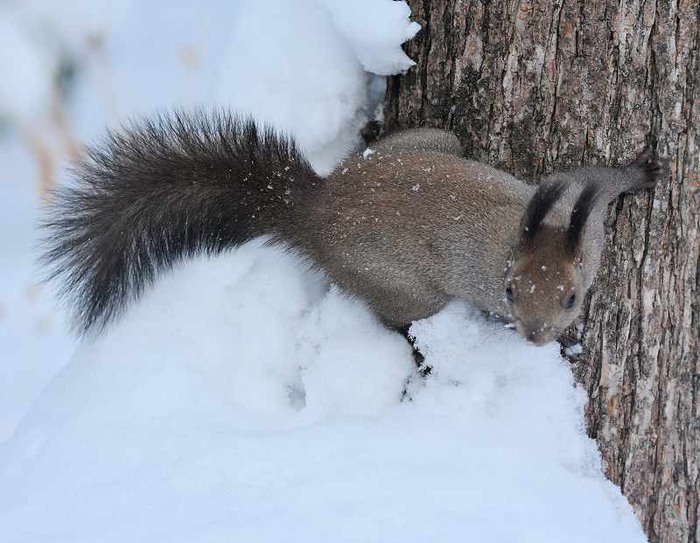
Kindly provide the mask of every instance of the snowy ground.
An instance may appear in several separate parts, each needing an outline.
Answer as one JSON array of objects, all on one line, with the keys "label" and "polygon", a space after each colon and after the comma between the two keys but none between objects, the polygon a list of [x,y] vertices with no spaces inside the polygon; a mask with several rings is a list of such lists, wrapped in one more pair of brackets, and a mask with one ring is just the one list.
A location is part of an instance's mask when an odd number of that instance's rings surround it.
[{"label": "snowy ground", "polygon": [[[0,492],[0,541],[306,541],[643,542],[642,530],[618,489],[604,479],[595,444],[584,435],[582,415],[584,398],[556,347],[533,348],[500,326],[486,323],[458,303],[412,329],[434,372],[426,381],[415,376],[410,350],[403,338],[382,328],[360,303],[348,299],[291,255],[254,242],[220,258],[192,261],[165,277],[103,337],[77,342],[67,334],[65,320],[45,289],[36,288],[38,273],[33,266],[38,195],[44,174],[37,157],[50,156],[56,172],[70,150],[128,116],[174,105],[217,104],[244,110],[292,132],[320,171],[326,171],[357,142],[356,131],[375,109],[384,76],[411,66],[398,45],[416,33],[403,3],[389,0],[206,1],[184,6],[158,1],[93,2],[76,0],[54,3],[33,0],[0,5],[0,176]],[[78,68],[61,117],[55,114],[50,75],[65,66],[67,58]]]}]

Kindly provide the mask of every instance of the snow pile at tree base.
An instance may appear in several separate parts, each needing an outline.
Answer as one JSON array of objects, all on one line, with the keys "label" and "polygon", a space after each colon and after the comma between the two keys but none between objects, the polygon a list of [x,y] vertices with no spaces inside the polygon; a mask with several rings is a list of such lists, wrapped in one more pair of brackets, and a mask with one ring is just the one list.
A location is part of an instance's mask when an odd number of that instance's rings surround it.
[{"label": "snow pile at tree base", "polygon": [[58,376],[0,453],[0,530],[4,541],[197,541],[356,541],[591,542],[640,542],[645,540],[628,504],[602,474],[595,444],[585,436],[582,423],[583,394],[574,387],[570,371],[554,346],[532,348],[500,325],[486,323],[466,308],[455,304],[431,319],[414,324],[413,331],[434,372],[424,381],[415,374],[410,347],[403,337],[382,327],[361,303],[346,298],[292,255],[255,241],[221,258],[191,262],[167,276],[105,336],[84,343],[69,366]]}]

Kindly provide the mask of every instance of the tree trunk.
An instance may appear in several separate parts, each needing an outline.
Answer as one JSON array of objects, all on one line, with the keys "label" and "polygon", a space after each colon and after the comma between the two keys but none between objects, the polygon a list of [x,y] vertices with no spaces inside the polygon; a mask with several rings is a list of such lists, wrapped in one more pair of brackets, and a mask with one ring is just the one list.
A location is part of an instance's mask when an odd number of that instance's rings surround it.
[{"label": "tree trunk", "polygon": [[385,112],[388,128],[427,125],[450,128],[462,139],[467,157],[486,162],[526,179],[582,164],[621,164],[650,144],[669,167],[653,194],[627,196],[609,209],[607,229],[608,246],[583,319],[582,337],[583,353],[574,362],[575,374],[590,396],[587,412],[588,431],[599,443],[609,478],[619,485],[635,509],[651,542],[700,543],[699,509],[700,425],[700,186],[698,181],[700,108],[700,1],[625,0],[517,1],[408,0],[423,30],[406,48],[418,65],[405,75],[390,79]]}]

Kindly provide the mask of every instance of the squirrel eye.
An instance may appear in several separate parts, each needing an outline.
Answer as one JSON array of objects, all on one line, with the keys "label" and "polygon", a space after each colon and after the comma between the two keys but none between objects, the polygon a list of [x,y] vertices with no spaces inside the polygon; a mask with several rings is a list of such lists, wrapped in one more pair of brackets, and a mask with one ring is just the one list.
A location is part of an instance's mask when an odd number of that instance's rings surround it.
[{"label": "squirrel eye", "polygon": [[571,294],[564,302],[564,308],[568,310],[568,309],[572,309],[576,301],[576,296],[575,294]]},{"label": "squirrel eye", "polygon": [[505,291],[505,295],[508,302],[514,302],[516,298],[516,295],[514,290],[511,284],[507,284]]}]

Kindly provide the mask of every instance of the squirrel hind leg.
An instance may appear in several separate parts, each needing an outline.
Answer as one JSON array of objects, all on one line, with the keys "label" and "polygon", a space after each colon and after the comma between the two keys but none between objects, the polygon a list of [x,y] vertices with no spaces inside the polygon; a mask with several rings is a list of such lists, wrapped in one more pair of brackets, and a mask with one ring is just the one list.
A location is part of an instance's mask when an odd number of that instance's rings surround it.
[{"label": "squirrel hind leg", "polygon": [[399,131],[388,135],[371,145],[372,150],[383,152],[436,152],[461,156],[462,154],[462,147],[460,142],[456,135],[450,131],[436,128],[426,127],[421,127]]}]

